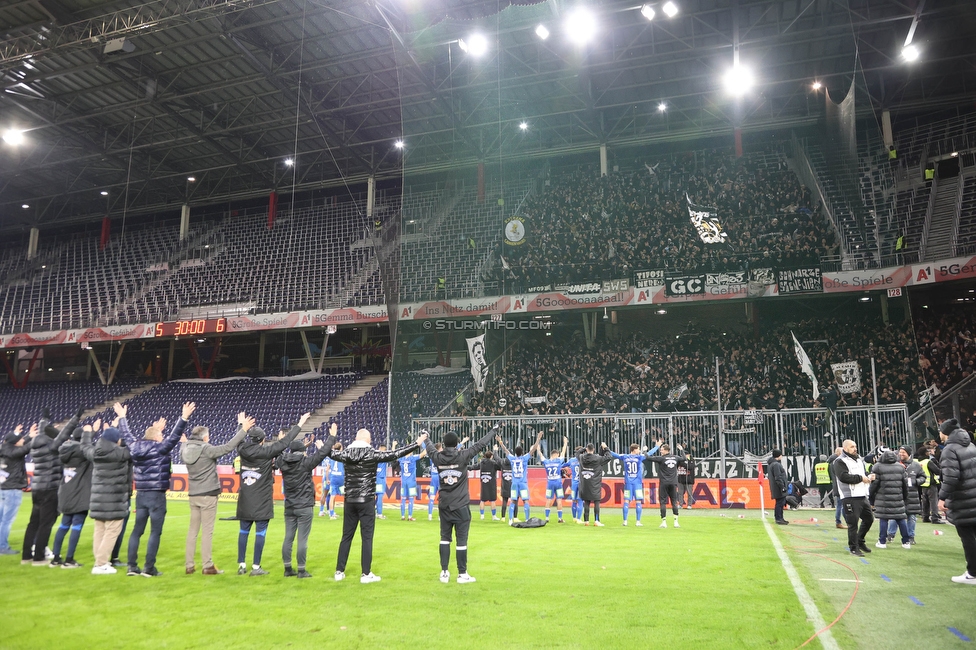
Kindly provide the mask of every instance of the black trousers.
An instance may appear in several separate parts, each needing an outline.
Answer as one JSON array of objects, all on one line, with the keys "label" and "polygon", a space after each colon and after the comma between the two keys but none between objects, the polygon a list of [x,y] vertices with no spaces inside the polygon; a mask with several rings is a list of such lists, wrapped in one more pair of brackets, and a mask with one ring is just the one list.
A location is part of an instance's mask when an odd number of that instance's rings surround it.
[{"label": "black trousers", "polygon": [[32,509],[28,525],[25,534],[22,555],[23,560],[43,561],[45,557],[45,550],[50,538],[52,528],[57,519],[58,513],[57,507],[58,503],[57,489],[50,490],[36,490],[31,492],[32,498]]},{"label": "black trousers", "polygon": [[849,547],[852,551],[865,544],[865,538],[873,523],[875,518],[867,497],[854,497],[842,499],[842,509],[848,528],[848,537]]},{"label": "black trousers", "polygon": [[962,543],[967,564],[967,571],[970,576],[976,576],[976,525],[958,526],[957,524],[956,529],[957,533]]},{"label": "black trousers", "polygon": [[458,574],[467,573],[467,546],[471,520],[470,508],[466,506],[457,510],[440,509],[440,557],[442,570],[447,570],[450,552],[450,546],[453,533],[456,543],[456,555]]},{"label": "black trousers", "polygon": [[784,495],[783,497],[775,498],[774,513],[774,517],[775,521],[784,521],[784,506],[786,501],[786,497]]},{"label": "black trousers", "polygon": [[668,499],[670,498],[673,513],[676,517],[679,514],[677,496],[677,486],[660,483],[659,486],[658,495],[660,506],[661,518],[666,517]]},{"label": "black trousers", "polygon": [[362,574],[371,574],[372,549],[375,520],[375,505],[372,501],[368,502],[351,502],[346,500],[343,521],[343,532],[339,547],[336,570],[344,572],[350,551],[352,541],[358,525],[362,544],[361,561]]},{"label": "black trousers", "polygon": [[940,515],[938,509],[938,501],[939,485],[933,482],[929,487],[922,488],[921,494],[923,515],[925,519],[931,519],[931,521],[936,521],[940,519]]},{"label": "black trousers", "polygon": [[830,485],[818,485],[819,494],[820,496],[819,503],[820,507],[823,507],[826,500],[829,498],[829,502],[832,508],[834,505],[834,501],[833,496],[832,489]]}]

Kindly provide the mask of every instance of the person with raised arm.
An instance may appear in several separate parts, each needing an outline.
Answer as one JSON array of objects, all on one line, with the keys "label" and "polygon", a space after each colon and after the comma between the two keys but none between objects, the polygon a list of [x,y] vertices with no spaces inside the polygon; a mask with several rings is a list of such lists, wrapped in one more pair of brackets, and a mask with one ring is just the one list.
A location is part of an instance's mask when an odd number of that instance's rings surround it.
[{"label": "person with raised arm", "polygon": [[594,526],[603,527],[604,525],[600,520],[600,502],[602,498],[602,481],[604,467],[614,459],[605,443],[601,443],[602,454],[596,454],[594,444],[589,442],[584,449],[578,449],[576,455],[580,468],[580,497],[583,502],[583,518],[584,526],[588,526],[591,503],[594,510]]},{"label": "person with raised arm", "polygon": [[19,552],[9,546],[9,536],[12,525],[17,516],[22,502],[23,492],[28,486],[25,457],[29,454],[32,440],[38,434],[38,424],[32,425],[27,433],[24,433],[24,425],[18,423],[13,432],[5,434],[0,445],[0,555],[17,555]]},{"label": "person with raised arm", "polygon": [[506,447],[500,435],[496,435],[496,439],[511,464],[512,472],[511,500],[509,506],[509,526],[517,522],[516,515],[519,497],[522,501],[525,520],[529,520],[530,512],[530,503],[528,483],[528,465],[532,457],[538,449],[544,432],[540,431],[528,453],[524,453],[520,444],[516,446],[513,455]]},{"label": "person with raised arm", "polygon": [[[62,521],[56,532],[53,547],[54,557],[51,561],[51,566],[66,569],[82,568],[74,556],[84,523],[87,517],[90,501],[92,463],[85,457],[83,445],[90,445],[93,433],[101,430],[103,424],[99,418],[94,424],[76,428],[69,439],[60,447],[59,456],[63,466],[63,478],[58,490],[58,508],[62,515]],[[68,544],[64,559],[60,556],[66,535],[68,539]]]}]

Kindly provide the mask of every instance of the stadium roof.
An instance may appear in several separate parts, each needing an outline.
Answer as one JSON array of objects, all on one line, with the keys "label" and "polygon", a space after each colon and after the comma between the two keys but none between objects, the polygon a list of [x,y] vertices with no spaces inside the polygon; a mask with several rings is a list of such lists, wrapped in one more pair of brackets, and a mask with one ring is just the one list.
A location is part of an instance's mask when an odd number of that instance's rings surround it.
[{"label": "stadium roof", "polygon": [[[134,6],[131,0],[9,0],[0,6],[0,129],[24,129],[25,142],[17,147],[0,144],[0,228],[94,219],[108,213],[160,211],[183,203],[204,204],[266,195],[274,187],[314,189],[398,174],[404,161],[415,171],[434,171],[484,161],[595,149],[600,142],[615,146],[729,133],[734,122],[748,132],[814,124],[823,96],[810,88],[815,79],[843,95],[856,68],[872,98],[860,110],[890,108],[896,115],[971,105],[976,81],[972,0],[740,0],[673,0],[678,14],[668,18],[662,0],[650,3],[656,15],[647,21],[638,2],[590,1],[594,39],[582,47],[567,40],[565,21],[582,2],[514,0],[150,0]],[[721,78],[736,54],[756,75],[756,87],[736,102],[723,90]],[[486,37],[487,51],[480,58],[459,42],[478,31]],[[910,34],[921,58],[910,65],[899,56]],[[551,33],[545,41],[535,34],[540,23]]]}]

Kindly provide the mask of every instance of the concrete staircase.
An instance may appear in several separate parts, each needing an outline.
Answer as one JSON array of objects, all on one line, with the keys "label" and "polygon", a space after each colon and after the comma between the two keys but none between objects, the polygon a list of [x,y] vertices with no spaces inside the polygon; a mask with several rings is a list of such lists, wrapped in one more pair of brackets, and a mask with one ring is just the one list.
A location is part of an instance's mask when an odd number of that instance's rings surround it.
[{"label": "concrete staircase", "polygon": [[932,210],[931,221],[927,238],[924,244],[924,260],[932,260],[945,259],[951,257],[953,231],[956,223],[956,211],[960,178],[958,177],[943,179],[938,180],[937,192]]},{"label": "concrete staircase", "polygon": [[339,413],[359,399],[388,377],[387,373],[377,375],[369,375],[358,381],[341,393],[335,399],[312,412],[311,416],[303,429],[310,432],[332,419]]},{"label": "concrete staircase", "polygon": [[159,385],[159,384],[152,383],[141,386],[98,405],[91,407],[84,412],[81,419],[83,421],[111,408],[117,402],[124,403],[136,397]]}]

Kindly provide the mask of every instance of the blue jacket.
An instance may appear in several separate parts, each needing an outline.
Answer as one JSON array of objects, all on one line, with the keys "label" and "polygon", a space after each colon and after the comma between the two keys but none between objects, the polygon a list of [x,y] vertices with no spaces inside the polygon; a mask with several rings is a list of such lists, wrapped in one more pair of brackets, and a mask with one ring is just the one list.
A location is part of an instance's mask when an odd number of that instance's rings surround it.
[{"label": "blue jacket", "polygon": [[144,439],[136,440],[130,432],[126,417],[119,420],[119,429],[123,435],[127,446],[131,454],[135,487],[137,491],[167,491],[170,486],[171,462],[170,454],[175,447],[184,431],[187,423],[184,419],[180,418],[170,432],[159,442]]}]

